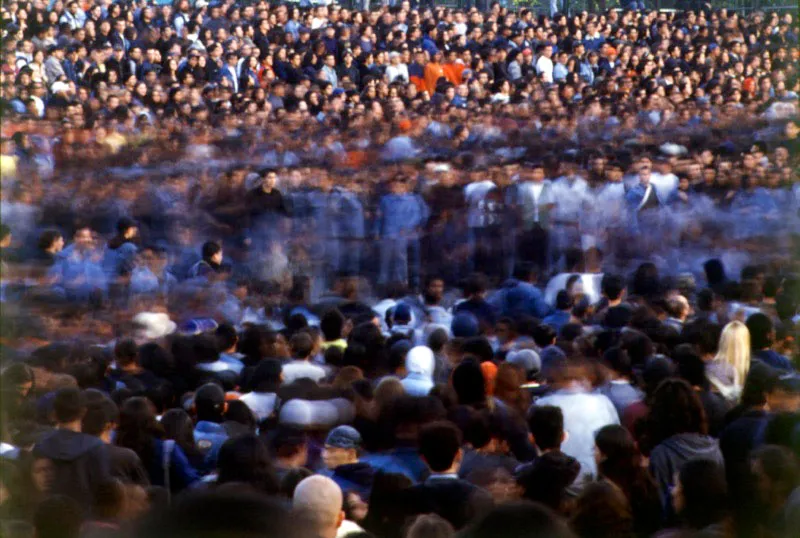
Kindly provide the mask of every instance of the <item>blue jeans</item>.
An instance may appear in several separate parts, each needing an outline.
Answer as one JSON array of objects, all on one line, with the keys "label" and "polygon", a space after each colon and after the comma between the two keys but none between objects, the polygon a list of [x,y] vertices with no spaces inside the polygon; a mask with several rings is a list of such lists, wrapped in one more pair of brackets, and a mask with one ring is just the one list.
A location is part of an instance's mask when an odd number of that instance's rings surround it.
[{"label": "blue jeans", "polygon": [[380,267],[379,284],[404,283],[412,287],[418,286],[421,261],[420,256],[420,244],[419,239],[396,236],[382,238],[380,244]]}]

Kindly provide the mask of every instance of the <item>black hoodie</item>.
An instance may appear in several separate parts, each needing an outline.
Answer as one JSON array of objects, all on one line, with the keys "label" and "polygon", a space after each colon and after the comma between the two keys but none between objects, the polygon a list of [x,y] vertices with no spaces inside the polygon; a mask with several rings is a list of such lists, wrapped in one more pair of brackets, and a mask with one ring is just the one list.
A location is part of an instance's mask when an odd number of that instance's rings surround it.
[{"label": "black hoodie", "polygon": [[92,504],[93,492],[96,486],[109,478],[109,460],[108,453],[103,442],[94,436],[63,429],[57,429],[35,445],[33,453],[38,458],[47,458],[53,463],[55,476],[51,493],[65,495],[75,499],[87,511]]}]

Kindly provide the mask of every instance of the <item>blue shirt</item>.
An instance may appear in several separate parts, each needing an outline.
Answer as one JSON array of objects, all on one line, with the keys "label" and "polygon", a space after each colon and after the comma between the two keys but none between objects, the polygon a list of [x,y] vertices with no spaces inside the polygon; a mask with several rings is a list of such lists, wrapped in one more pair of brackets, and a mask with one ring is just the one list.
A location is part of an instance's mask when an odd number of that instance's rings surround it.
[{"label": "blue shirt", "polygon": [[420,228],[426,220],[428,212],[427,207],[419,196],[411,194],[389,194],[380,199],[378,218],[375,231],[383,237],[395,237],[405,234],[411,234]]},{"label": "blue shirt", "polygon": [[205,454],[205,464],[207,469],[213,469],[216,465],[218,455],[221,447],[228,438],[228,434],[222,425],[207,421],[198,421],[195,427],[194,434],[195,443],[200,451]]}]

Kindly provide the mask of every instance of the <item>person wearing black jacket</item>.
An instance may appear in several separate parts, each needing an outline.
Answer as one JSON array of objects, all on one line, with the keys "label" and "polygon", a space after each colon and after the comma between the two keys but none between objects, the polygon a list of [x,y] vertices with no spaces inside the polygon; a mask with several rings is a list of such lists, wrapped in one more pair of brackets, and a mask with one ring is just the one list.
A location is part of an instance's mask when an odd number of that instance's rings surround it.
[{"label": "person wearing black jacket", "polygon": [[431,423],[424,427],[419,436],[419,452],[432,472],[425,482],[403,491],[403,504],[406,508],[408,516],[429,513],[435,513],[451,523],[456,530],[461,529],[481,515],[489,511],[493,503],[490,495],[487,491],[457,477],[463,455],[461,444],[461,433],[455,425],[446,421]]},{"label": "person wearing black jacket", "polygon": [[83,507],[92,506],[93,492],[97,486],[110,478],[109,454],[103,442],[98,438],[81,432],[83,418],[87,410],[85,398],[78,388],[63,388],[56,393],[53,406],[57,425],[56,430],[36,444],[33,451],[35,457],[48,459],[53,463],[54,477],[51,493],[70,497],[74,499]]}]

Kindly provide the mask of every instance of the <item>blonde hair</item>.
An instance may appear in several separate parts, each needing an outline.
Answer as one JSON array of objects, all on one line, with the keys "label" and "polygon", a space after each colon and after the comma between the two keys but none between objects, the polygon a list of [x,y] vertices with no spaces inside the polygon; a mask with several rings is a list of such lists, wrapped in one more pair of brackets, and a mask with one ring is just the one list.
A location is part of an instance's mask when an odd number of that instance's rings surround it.
[{"label": "blonde hair", "polygon": [[742,386],[750,367],[750,334],[746,325],[740,321],[732,321],[725,326],[722,332],[717,353],[714,360],[725,362],[733,367],[735,373],[734,378],[735,385]]}]

